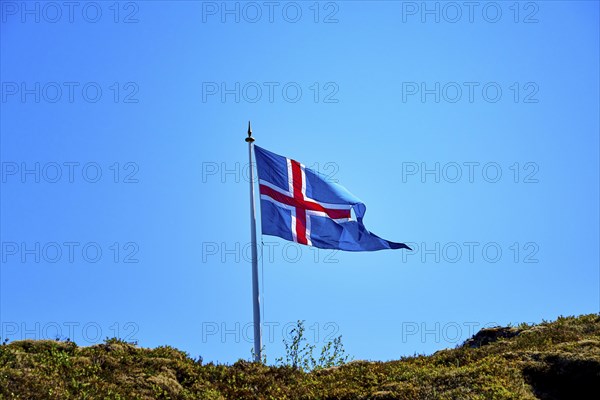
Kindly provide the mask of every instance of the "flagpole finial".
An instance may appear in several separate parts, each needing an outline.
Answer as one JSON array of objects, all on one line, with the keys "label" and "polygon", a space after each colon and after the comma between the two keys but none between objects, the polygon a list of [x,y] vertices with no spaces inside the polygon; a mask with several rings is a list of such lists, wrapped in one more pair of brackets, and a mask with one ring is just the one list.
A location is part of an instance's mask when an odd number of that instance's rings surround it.
[{"label": "flagpole finial", "polygon": [[245,140],[246,142],[251,143],[255,141],[256,140],[252,137],[252,133],[251,124],[249,120],[248,125],[248,136]]}]

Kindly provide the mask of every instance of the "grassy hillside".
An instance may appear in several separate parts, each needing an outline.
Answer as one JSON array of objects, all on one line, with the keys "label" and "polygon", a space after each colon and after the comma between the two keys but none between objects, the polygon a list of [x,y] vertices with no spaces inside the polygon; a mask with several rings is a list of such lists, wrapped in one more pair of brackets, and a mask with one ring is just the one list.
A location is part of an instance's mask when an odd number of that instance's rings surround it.
[{"label": "grassy hillside", "polygon": [[23,340],[0,346],[0,398],[5,399],[399,399],[575,399],[596,398],[600,392],[600,317],[594,314],[577,317],[560,318],[556,321],[530,326],[484,329],[457,349],[440,351],[430,356],[409,357],[389,362],[354,361],[345,365],[306,373],[290,367],[271,367],[240,360],[231,366],[202,363],[171,347],[144,349],[115,339],[90,347],[79,347],[69,342]]}]

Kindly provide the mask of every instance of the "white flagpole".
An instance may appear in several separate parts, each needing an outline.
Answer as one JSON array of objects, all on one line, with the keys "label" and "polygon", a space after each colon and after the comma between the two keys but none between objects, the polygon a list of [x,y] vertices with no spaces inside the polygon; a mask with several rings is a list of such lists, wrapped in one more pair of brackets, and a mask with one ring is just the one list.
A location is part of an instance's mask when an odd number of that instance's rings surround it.
[{"label": "white flagpole", "polygon": [[253,143],[255,139],[252,136],[251,124],[249,120],[248,129],[248,136],[245,140],[249,146],[250,189],[251,221],[251,236],[252,258],[252,288],[253,310],[254,334],[254,346],[255,362],[262,362],[262,332],[260,318],[260,305],[259,292],[258,269],[257,251],[256,228],[255,206],[254,183]]}]

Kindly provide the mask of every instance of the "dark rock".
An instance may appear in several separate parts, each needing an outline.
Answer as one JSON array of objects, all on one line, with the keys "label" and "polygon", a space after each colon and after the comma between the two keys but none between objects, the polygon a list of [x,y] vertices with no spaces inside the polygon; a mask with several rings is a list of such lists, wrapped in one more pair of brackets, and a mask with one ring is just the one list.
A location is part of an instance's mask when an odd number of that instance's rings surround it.
[{"label": "dark rock", "polygon": [[517,336],[521,333],[520,329],[508,327],[495,327],[493,328],[487,328],[481,330],[471,338],[466,341],[463,345],[463,347],[480,348],[478,347],[484,346],[497,341],[501,338],[508,339]]}]

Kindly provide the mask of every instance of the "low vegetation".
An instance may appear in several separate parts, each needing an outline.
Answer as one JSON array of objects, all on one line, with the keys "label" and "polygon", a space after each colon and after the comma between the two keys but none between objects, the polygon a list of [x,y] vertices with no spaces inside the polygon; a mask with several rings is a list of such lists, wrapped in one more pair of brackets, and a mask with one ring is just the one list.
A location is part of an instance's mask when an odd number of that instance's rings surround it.
[{"label": "low vegetation", "polygon": [[169,346],[147,349],[116,339],[108,339],[105,343],[82,348],[69,341],[27,340],[6,343],[0,347],[0,399],[408,399],[580,399],[595,398],[600,390],[600,316],[593,314],[577,317],[561,317],[553,322],[513,327],[484,329],[458,348],[440,351],[430,356],[416,356],[388,362],[348,361],[340,342],[333,343],[315,359],[311,347],[301,339],[287,343],[287,355],[272,366],[241,360],[231,365],[218,365],[191,358],[187,354]]}]

